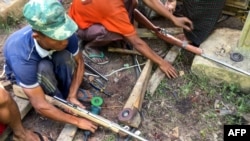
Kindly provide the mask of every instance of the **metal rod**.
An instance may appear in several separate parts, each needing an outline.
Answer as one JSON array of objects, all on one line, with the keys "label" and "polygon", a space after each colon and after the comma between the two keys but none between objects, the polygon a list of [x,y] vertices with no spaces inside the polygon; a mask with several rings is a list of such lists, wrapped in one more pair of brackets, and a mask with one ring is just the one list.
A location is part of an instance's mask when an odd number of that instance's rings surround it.
[{"label": "metal rod", "polygon": [[250,76],[250,73],[248,72],[237,68],[224,62],[221,62],[221,61],[214,58],[209,57],[206,55],[202,53],[200,56],[201,56],[208,59],[218,63],[232,69],[242,73]]},{"label": "metal rod", "polygon": [[135,58],[136,64],[138,67],[139,72],[141,73],[141,71],[142,71],[139,63],[137,57],[137,55],[135,55]]},{"label": "metal rod", "polygon": [[90,66],[90,65],[85,62],[84,61],[85,66],[92,71],[97,74],[105,80],[108,81],[108,79],[96,70]]},{"label": "metal rod", "polygon": [[[84,109],[74,104],[72,104],[69,102],[56,96],[54,96],[54,99],[58,100],[58,101],[63,103],[78,110],[79,111],[90,116],[93,119],[97,119],[97,120],[102,122],[108,125],[108,126],[105,127],[112,129],[113,128],[119,129],[118,130],[123,132],[133,137],[142,141],[147,141],[149,140],[142,138],[144,137],[140,137],[140,136],[133,133],[125,129],[118,124],[114,122],[104,118],[98,115],[91,113],[91,112]],[[90,118],[89,120],[91,120]]]}]

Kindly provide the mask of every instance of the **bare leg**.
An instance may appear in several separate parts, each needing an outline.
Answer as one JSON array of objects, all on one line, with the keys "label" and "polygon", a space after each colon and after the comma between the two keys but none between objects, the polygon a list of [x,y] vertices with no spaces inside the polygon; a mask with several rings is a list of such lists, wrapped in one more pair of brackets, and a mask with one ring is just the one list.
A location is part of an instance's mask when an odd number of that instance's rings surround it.
[{"label": "bare leg", "polygon": [[0,122],[4,124],[7,124],[13,131],[13,140],[16,141],[38,141],[40,140],[38,136],[33,132],[29,130],[26,130],[23,126],[21,120],[20,112],[19,111],[16,103],[15,102],[8,93],[7,91],[0,87]]},{"label": "bare leg", "polygon": [[97,63],[97,64],[108,61],[108,59],[106,56],[100,57],[97,56],[103,56],[100,54],[104,53],[100,51],[101,46],[102,47],[105,46],[113,41],[122,40],[123,38],[122,36],[116,33],[110,32],[105,29],[106,28],[99,24],[95,24],[86,29],[79,29],[77,32],[78,37],[83,40],[88,42],[84,47],[86,52],[89,56],[94,55],[96,56],[94,57],[90,57],[93,59],[91,60]]}]

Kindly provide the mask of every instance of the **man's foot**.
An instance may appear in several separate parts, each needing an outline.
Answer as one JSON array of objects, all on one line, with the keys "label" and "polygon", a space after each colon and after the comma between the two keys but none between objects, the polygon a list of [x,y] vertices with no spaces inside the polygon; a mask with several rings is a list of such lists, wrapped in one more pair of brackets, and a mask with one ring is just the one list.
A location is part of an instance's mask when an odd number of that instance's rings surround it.
[{"label": "man's foot", "polygon": [[80,102],[86,103],[90,102],[93,97],[95,94],[90,92],[89,90],[79,89],[78,93],[77,98]]},{"label": "man's foot", "polygon": [[16,141],[53,141],[53,139],[49,137],[47,137],[38,132],[34,131],[26,130],[24,134],[26,135],[22,136],[17,136],[13,135],[11,138],[11,140]]},{"label": "man's foot", "polygon": [[35,132],[34,130],[35,135],[36,133],[38,137],[39,137],[40,141],[53,141],[53,139],[52,138],[41,135],[39,132]]},{"label": "man's foot", "polygon": [[93,62],[97,64],[107,64],[109,61],[109,59],[105,56],[103,52],[96,49],[90,48],[92,47],[86,47],[86,45],[84,51],[83,49],[83,54]]}]

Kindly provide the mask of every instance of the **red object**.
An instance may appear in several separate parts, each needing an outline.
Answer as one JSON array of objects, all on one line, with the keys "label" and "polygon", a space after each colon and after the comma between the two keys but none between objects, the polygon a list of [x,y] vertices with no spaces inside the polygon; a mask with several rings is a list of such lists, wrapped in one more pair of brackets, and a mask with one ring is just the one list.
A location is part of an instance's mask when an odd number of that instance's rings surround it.
[{"label": "red object", "polygon": [[0,123],[0,136],[2,134],[7,127],[6,125]]}]

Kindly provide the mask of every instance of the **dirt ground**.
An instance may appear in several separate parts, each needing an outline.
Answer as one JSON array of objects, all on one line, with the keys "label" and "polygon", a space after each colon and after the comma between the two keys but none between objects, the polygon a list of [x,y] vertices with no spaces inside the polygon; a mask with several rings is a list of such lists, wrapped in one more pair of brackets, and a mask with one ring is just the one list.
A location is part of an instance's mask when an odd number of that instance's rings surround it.
[{"label": "dirt ground", "polygon": [[[141,113],[143,121],[139,129],[142,133],[141,136],[151,141],[223,141],[223,122],[221,119],[211,120],[206,120],[213,117],[208,113],[214,110],[214,100],[207,96],[199,87],[187,97],[183,98],[179,93],[181,85],[186,85],[190,82],[185,79],[185,77],[179,77],[175,79],[170,79],[164,78],[164,85],[160,85],[153,97],[146,95],[143,102]],[[109,80],[107,82],[100,78],[97,78],[103,82],[106,87],[106,91],[113,93],[111,97],[97,91],[91,87],[91,91],[104,99],[104,103],[101,108],[101,116],[114,122],[118,123],[117,116],[122,109],[134,86],[137,79],[135,68],[132,68],[117,72],[107,77]],[[32,109],[23,120],[25,127],[41,132],[55,139],[57,138],[64,124],[47,119],[38,114]],[[86,58],[85,61],[102,74],[106,75],[125,66],[130,66],[134,65],[133,60],[131,55],[105,52],[111,61],[105,65],[95,65]],[[178,71],[182,71],[186,74],[190,73],[190,69],[194,55],[192,53],[182,50],[174,65]],[[95,134],[92,134],[91,140],[106,141],[115,141],[119,140],[116,134],[104,128],[100,127]],[[143,39],[157,52],[161,52],[165,53],[172,46],[158,39]],[[217,24],[216,28],[225,27],[242,30],[243,23],[238,19],[234,17],[229,17],[228,19]],[[173,26],[173,25],[160,17],[152,20],[156,24],[162,27],[167,26]],[[83,130],[78,130],[74,140],[79,141],[84,140]],[[2,70],[3,63],[2,52],[0,53],[0,65]],[[147,60],[142,57],[138,56],[139,63],[143,63]],[[154,64],[153,71],[158,67]],[[22,24],[17,29],[23,26]],[[1,43],[1,50],[3,45]],[[5,37],[2,33],[1,36]]]}]

